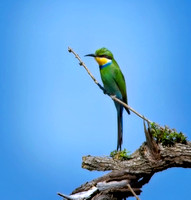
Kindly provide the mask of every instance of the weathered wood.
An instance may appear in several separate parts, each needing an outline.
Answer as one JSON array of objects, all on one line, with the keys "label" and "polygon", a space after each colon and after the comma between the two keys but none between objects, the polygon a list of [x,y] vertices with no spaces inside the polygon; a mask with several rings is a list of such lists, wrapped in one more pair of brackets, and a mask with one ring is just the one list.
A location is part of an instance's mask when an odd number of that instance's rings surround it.
[{"label": "weathered wood", "polygon": [[158,143],[158,147],[160,152],[160,160],[158,156],[156,157],[152,155],[146,143],[145,143],[136,151],[132,155],[130,160],[122,161],[114,160],[108,157],[99,157],[87,156],[83,157],[83,162],[82,164],[83,168],[90,170],[98,170],[100,171],[113,170],[113,171],[99,178],[93,180],[85,184],[74,190],[72,194],[79,193],[83,191],[87,191],[94,187],[98,189],[96,194],[90,199],[94,200],[107,199],[116,200],[131,196],[133,196],[131,192],[126,185],[129,183],[137,195],[141,193],[141,189],[144,184],[148,183],[153,174],[171,167],[176,167],[191,168],[191,144],[189,141],[186,145],[177,143],[173,146],[169,147],[164,147]]},{"label": "weathered wood", "polygon": [[136,152],[131,155],[131,159],[123,161],[115,160],[109,157],[104,157],[84,156],[83,158],[82,167],[91,171],[94,170],[100,171],[115,170],[124,170],[124,169],[130,174],[149,174],[152,172],[156,172],[164,170],[171,167],[177,167],[190,168],[191,166],[191,144],[189,141],[187,145],[178,143],[173,146],[169,147],[164,147],[160,144],[158,145],[160,153],[160,159],[154,160],[149,150],[147,145],[144,143]]},{"label": "weathered wood", "polygon": [[129,190],[128,185],[129,184],[137,196],[141,193],[141,189],[143,185],[149,182],[154,173],[173,167],[191,168],[191,143],[183,144],[177,143],[173,146],[167,147],[162,146],[161,144],[157,144],[157,148],[153,147],[154,143],[152,144],[148,144],[148,140],[152,143],[152,138],[148,139],[147,137],[147,141],[137,150],[131,155],[131,159],[124,161],[115,160],[109,157],[102,157],[84,156],[83,158],[82,167],[89,170],[105,171],[112,170],[111,172],[103,176],[86,183],[74,190],[70,196],[65,195],[65,199],[76,199],[80,200],[84,199],[101,200],[108,200],[106,199],[115,200],[120,200],[133,195],[131,191]]}]

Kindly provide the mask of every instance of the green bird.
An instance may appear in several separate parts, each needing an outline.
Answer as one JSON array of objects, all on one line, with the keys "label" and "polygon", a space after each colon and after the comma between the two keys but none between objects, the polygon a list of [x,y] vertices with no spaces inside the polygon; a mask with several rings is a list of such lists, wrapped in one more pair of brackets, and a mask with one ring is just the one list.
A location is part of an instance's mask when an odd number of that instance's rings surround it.
[{"label": "green bird", "polygon": [[[102,81],[104,85],[105,90],[109,93],[116,96],[118,98],[127,104],[128,104],[127,98],[126,87],[125,79],[117,63],[114,58],[113,54],[106,48],[101,48],[97,50],[96,50],[95,54],[89,54],[85,56],[90,56],[95,58],[95,59],[99,65],[100,72]],[[117,112],[118,131],[117,150],[121,149],[123,133],[123,122],[122,118],[123,112],[123,106],[120,104],[114,101]],[[128,114],[130,114],[130,113],[129,109],[125,108]]]}]

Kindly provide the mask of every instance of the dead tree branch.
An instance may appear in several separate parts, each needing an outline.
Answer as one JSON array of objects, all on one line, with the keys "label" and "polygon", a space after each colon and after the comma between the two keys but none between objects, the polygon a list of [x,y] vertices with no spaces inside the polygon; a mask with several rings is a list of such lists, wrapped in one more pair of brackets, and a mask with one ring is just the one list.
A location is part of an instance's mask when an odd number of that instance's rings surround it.
[{"label": "dead tree branch", "polygon": [[[117,160],[110,157],[104,157],[84,156],[82,159],[82,168],[90,170],[105,171],[113,170],[107,174],[103,176],[86,183],[82,185],[78,188],[73,191],[71,195],[67,195],[59,193],[57,194],[67,200],[120,200],[128,198],[126,197],[134,196],[138,200],[138,196],[141,192],[142,186],[149,182],[151,178],[155,173],[174,167],[191,168],[191,142],[186,141],[185,136],[181,133],[179,134],[170,130],[169,128],[165,127],[166,128],[159,127],[159,129],[153,124],[151,126],[151,121],[147,119],[142,115],[135,111],[129,106],[115,97],[107,93],[111,98],[129,109],[140,117],[144,119],[144,128],[146,140],[140,147],[140,148],[133,153],[128,160]],[[157,133],[166,133],[163,135],[169,134],[171,143],[167,143],[165,147],[163,143],[158,143],[158,138],[153,138],[151,127]],[[96,84],[105,92],[104,88],[100,85],[90,72],[77,54],[70,48],[68,48],[68,51],[73,53],[80,63],[87,71]],[[146,120],[148,124],[148,129],[145,124]],[[178,138],[174,138],[172,143],[171,139],[176,136]]]},{"label": "dead tree branch", "polygon": [[180,144],[178,143],[173,146],[169,147],[163,147],[162,145],[158,145],[160,153],[160,157],[158,157],[158,155],[154,158],[149,149],[146,143],[144,143],[140,148],[131,155],[131,159],[123,161],[117,160],[112,159],[114,158],[106,157],[105,157],[83,156],[82,168],[87,169],[91,171],[95,170],[98,171],[119,170],[120,171],[125,169],[125,171],[131,174],[137,175],[138,174],[145,174],[145,175],[158,172],[167,169],[167,168],[176,167],[191,168],[191,143],[186,144],[188,145]]},{"label": "dead tree branch", "polygon": [[[136,196],[140,194],[142,186],[149,182],[151,178],[155,173],[174,167],[191,168],[191,143],[189,142],[186,144],[176,144],[170,147],[164,147],[161,145],[159,145],[160,157],[153,157],[146,143],[145,143],[136,151],[132,155],[131,160],[123,161],[115,160],[111,158],[107,157],[99,157],[87,156],[83,157],[82,167],[91,171],[94,170],[100,171],[113,170],[113,171],[101,177],[84,184],[78,188],[74,190],[68,199],[88,199],[97,200],[104,199],[117,200],[125,198],[132,196]],[[135,194],[134,195],[128,185],[131,187]]]}]

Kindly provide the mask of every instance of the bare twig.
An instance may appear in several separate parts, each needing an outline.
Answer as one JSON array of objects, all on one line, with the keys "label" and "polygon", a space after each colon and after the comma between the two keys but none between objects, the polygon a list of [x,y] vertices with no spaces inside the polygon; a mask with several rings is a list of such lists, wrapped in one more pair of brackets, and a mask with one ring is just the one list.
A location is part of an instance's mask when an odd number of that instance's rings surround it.
[{"label": "bare twig", "polygon": [[150,124],[148,122],[147,126],[148,124],[148,128],[147,129],[144,119],[143,121],[144,131],[145,133],[147,145],[149,149],[151,154],[156,160],[160,159],[160,151],[158,146],[156,142],[153,137],[152,133],[151,132]]},{"label": "bare twig", "polygon": [[76,200],[72,198],[67,195],[59,193],[57,193],[57,194],[65,199],[70,200]]},{"label": "bare twig", "polygon": [[106,92],[106,91],[103,86],[102,87],[100,83],[99,85],[99,83],[92,74],[86,66],[84,62],[81,60],[80,56],[76,53],[69,47],[68,46],[68,50],[69,52],[74,54],[76,58],[80,61],[79,65],[83,66],[87,72],[93,80],[100,88],[100,89],[104,91],[105,94]]},{"label": "bare twig", "polygon": [[149,123],[152,123],[152,121],[148,119],[136,111],[128,105],[119,99],[115,96],[108,93],[100,83],[99,85],[99,83],[92,74],[86,66],[84,62],[81,60],[80,56],[76,53],[69,47],[68,46],[68,50],[69,52],[74,54],[76,58],[80,61],[79,65],[83,66],[85,68],[87,72],[93,80],[99,87],[103,92],[109,96],[115,101],[119,103],[130,110],[138,116],[143,119]]},{"label": "bare twig", "polygon": [[141,200],[139,198],[134,191],[130,185],[131,184],[127,184],[127,185],[129,189],[135,197],[137,200]]}]

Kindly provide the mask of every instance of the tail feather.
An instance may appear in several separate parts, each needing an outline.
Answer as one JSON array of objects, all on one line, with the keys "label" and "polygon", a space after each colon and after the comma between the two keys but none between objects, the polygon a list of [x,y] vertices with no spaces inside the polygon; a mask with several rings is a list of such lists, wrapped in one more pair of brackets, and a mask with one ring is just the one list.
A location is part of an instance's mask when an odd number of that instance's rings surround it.
[{"label": "tail feather", "polygon": [[118,128],[118,136],[117,147],[117,151],[120,150],[121,152],[121,148],[123,140],[123,121],[122,117],[123,111],[123,106],[120,105],[117,110],[117,114]]}]

